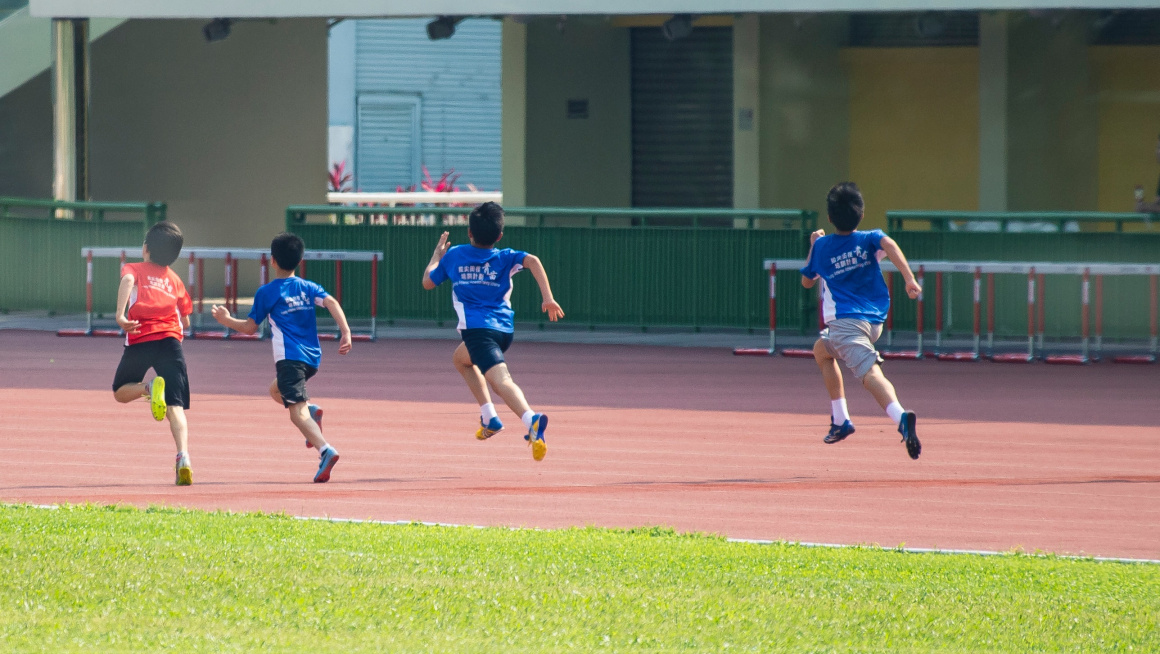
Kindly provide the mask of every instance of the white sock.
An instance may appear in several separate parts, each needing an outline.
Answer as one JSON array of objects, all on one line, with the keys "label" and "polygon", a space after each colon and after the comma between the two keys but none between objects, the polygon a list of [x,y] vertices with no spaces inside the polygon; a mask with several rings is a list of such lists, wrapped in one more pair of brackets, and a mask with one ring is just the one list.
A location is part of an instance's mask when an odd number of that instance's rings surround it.
[{"label": "white sock", "polygon": [[896,401],[889,404],[886,408],[886,412],[890,419],[897,424],[901,423],[902,416],[905,412],[902,406]]},{"label": "white sock", "polygon": [[493,418],[497,418],[498,416],[494,404],[489,402],[489,403],[480,406],[480,410],[482,421],[486,424]]},{"label": "white sock", "polygon": [[533,417],[534,419],[535,414],[532,410],[528,410],[520,417],[525,427],[530,430],[532,425]]},{"label": "white sock", "polygon": [[183,451],[182,452],[178,452],[176,457],[179,462],[183,459],[188,462],[189,460],[189,456],[187,452]]},{"label": "white sock", "polygon": [[839,399],[831,401],[832,419],[833,424],[840,426],[846,421],[851,419],[847,407],[847,402],[845,398],[839,398]]},{"label": "white sock", "polygon": [[320,455],[328,449],[333,449],[329,443],[325,443],[322,447],[318,449]]}]

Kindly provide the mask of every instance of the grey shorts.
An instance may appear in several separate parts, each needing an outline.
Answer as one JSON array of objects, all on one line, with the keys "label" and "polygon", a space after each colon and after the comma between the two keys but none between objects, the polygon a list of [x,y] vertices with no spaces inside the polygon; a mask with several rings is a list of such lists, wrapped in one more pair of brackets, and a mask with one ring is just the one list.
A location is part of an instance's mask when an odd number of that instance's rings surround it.
[{"label": "grey shorts", "polygon": [[833,320],[820,334],[820,339],[829,354],[846,365],[860,381],[876,365],[884,361],[873,345],[881,335],[883,330],[883,323],[873,324],[863,320],[846,318]]}]

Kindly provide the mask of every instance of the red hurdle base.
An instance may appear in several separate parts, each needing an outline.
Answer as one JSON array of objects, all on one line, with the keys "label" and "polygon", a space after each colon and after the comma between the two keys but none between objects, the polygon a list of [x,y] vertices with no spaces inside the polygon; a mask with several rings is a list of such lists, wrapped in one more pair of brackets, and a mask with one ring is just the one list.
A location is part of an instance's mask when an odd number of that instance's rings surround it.
[{"label": "red hurdle base", "polygon": [[370,342],[374,341],[374,335],[357,333],[352,335],[351,340],[355,342]]},{"label": "red hurdle base", "polygon": [[1002,363],[1030,363],[1034,361],[1034,358],[1026,353],[1006,353],[1002,354],[995,354],[990,356],[990,360],[993,362]]},{"label": "red hurdle base", "polygon": [[57,335],[60,337],[83,337],[89,335],[87,330],[83,329],[62,329],[57,331]]},{"label": "red hurdle base", "polygon": [[939,353],[936,358],[940,361],[950,361],[969,362],[978,361],[980,358],[978,354],[972,351],[966,351],[964,352],[955,352]]},{"label": "red hurdle base", "polygon": [[791,358],[814,358],[813,350],[811,349],[785,348],[780,351],[780,355]]},{"label": "red hurdle base", "polygon": [[90,335],[97,337],[114,337],[116,338],[123,337],[124,333],[118,329],[93,329]]},{"label": "red hurdle base", "polygon": [[886,360],[917,360],[922,358],[921,354],[916,351],[895,351],[881,352],[880,350],[880,356]]},{"label": "red hurdle base", "polygon": [[1152,355],[1123,355],[1119,356],[1111,357],[1112,361],[1117,363],[1138,364],[1151,364],[1157,362],[1157,358]]},{"label": "red hurdle base", "polygon": [[1050,355],[1043,358],[1044,362],[1049,364],[1068,365],[1085,365],[1090,363],[1090,359],[1084,355],[1077,354],[1073,355]]},{"label": "red hurdle base", "polygon": [[770,356],[774,354],[774,352],[766,348],[734,348],[733,353],[736,356]]},{"label": "red hurdle base", "polygon": [[193,333],[193,337],[196,339],[215,340],[225,340],[228,336],[226,332],[216,331],[198,331]]},{"label": "red hurdle base", "polygon": [[233,333],[229,335],[229,340],[235,340],[254,341],[261,340],[261,335],[257,333],[253,334]]}]

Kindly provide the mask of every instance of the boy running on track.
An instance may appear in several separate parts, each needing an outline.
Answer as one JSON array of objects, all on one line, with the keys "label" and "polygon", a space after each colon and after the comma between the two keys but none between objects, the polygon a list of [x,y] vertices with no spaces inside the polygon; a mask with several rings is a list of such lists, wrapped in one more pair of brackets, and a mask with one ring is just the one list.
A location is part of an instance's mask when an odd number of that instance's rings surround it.
[{"label": "boy running on track", "polygon": [[271,325],[276,377],[269,390],[271,397],[289,410],[290,420],[305,437],[307,446],[319,450],[320,463],[313,481],[320,484],[328,481],[340,454],[324,438],[321,428],[323,412],[317,405],[309,404],[305,383],[317,373],[321,358],[315,311],[316,306],[326,307],[340,329],[339,352],[343,356],[351,351],[352,345],[350,328],[340,304],[317,283],[297,278],[294,273],[302,259],[305,248],[301,237],[290,233],[280,233],[270,244],[275,273],[274,279],[257,290],[251,311],[245,321],[232,317],[224,306],[212,306],[212,316],[225,327],[246,334],[256,333],[262,321],[268,317]]},{"label": "boy running on track", "polygon": [[[187,486],[193,482],[188,447],[188,428],[184,411],[190,407],[188,376],[181,343],[192,312],[192,301],[179,276],[168,267],[179,255],[184,242],[182,232],[174,223],[163,221],[152,226],[147,233],[142,249],[143,263],[127,263],[122,266],[116,309],[116,322],[126,334],[125,347],[112,384],[115,399],[124,404],[142,398],[149,398],[151,413],[156,421],[168,419],[177,450],[175,465],[176,485]],[[154,368],[155,376],[149,383],[142,383],[149,368]]]},{"label": "boy running on track", "polygon": [[553,322],[565,316],[563,310],[553,297],[547,275],[540,260],[534,255],[511,249],[496,249],[495,245],[503,236],[504,214],[501,206],[491,201],[474,208],[469,217],[469,244],[450,247],[447,231],[442,234],[423,276],[422,286],[430,291],[449,278],[452,283],[452,300],[459,319],[458,328],[463,341],[453,353],[453,364],[463,377],[480,406],[481,421],[475,437],[483,441],[503,429],[488,390],[488,383],[522,421],[527,431],[525,439],[531,445],[533,460],[541,461],[546,453],[545,432],[549,417],[530,408],[520,387],[513,382],[503,355],[511,345],[514,333],[514,312],[510,304],[513,275],[526,267],[537,281],[543,298],[542,309]]},{"label": "boy running on track", "polygon": [[903,276],[908,296],[915,300],[922,292],[898,244],[880,230],[855,231],[864,216],[864,200],[856,184],[846,181],[831,188],[827,197],[827,213],[837,233],[827,236],[822,229],[811,234],[811,248],[806,264],[801,270],[803,287],[810,288],[822,281],[825,328],[812,349],[831,399],[831,426],[824,443],[837,443],[855,432],[846,404],[842,375],[836,361],[842,361],[855,375],[897,425],[910,458],[917,459],[922,451],[916,432],[916,415],[900,406],[893,386],[881,370],[882,359],[873,344],[880,337],[890,303],[890,297],[879,266],[880,259],[887,256]]}]

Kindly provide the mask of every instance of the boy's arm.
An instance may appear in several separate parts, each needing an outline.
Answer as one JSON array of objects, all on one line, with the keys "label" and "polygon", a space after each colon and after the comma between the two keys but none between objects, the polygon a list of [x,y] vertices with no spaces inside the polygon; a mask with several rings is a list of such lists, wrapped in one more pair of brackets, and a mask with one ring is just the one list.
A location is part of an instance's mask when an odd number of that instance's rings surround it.
[{"label": "boy's arm", "polygon": [[339,328],[340,333],[339,348],[339,354],[344,355],[350,352],[352,347],[352,342],[350,328],[344,312],[338,301],[332,296],[328,295],[323,302],[323,306],[327,309]]},{"label": "boy's arm", "polygon": [[905,256],[900,248],[895,241],[888,236],[883,236],[880,243],[880,246],[903,277],[906,285],[906,289],[908,296],[912,299],[917,299],[922,292],[922,288],[917,282]]},{"label": "boy's arm", "polygon": [[430,260],[425,270],[422,281],[423,288],[427,290],[432,290],[436,288],[438,284],[431,279],[431,274],[438,266],[441,260],[451,245],[448,240],[449,232],[444,231],[437,244]]},{"label": "boy's arm", "polygon": [[[811,233],[810,238],[811,245],[807,257],[806,264],[808,267],[811,261],[814,245],[818,239],[825,235],[825,231],[820,229]],[[809,289],[814,287],[818,281],[818,277],[808,277],[803,274],[802,281],[803,287]]]},{"label": "boy's arm", "polygon": [[565,315],[560,305],[554,300],[547,274],[540,259],[534,255],[527,254],[523,261],[523,266],[531,272],[539,286],[543,300],[542,311],[547,313],[550,321],[556,321]]},{"label": "boy's arm", "polygon": [[135,284],[135,277],[132,273],[128,273],[122,276],[118,290],[116,311],[115,318],[116,322],[121,329],[129,334],[138,332],[140,324],[138,321],[127,319],[126,312],[130,295]]},{"label": "boy's arm", "polygon": [[250,335],[255,334],[258,330],[258,325],[253,319],[247,318],[245,321],[232,317],[228,309],[223,306],[213,305],[211,309],[211,313],[215,320],[224,326],[237,332]]}]

